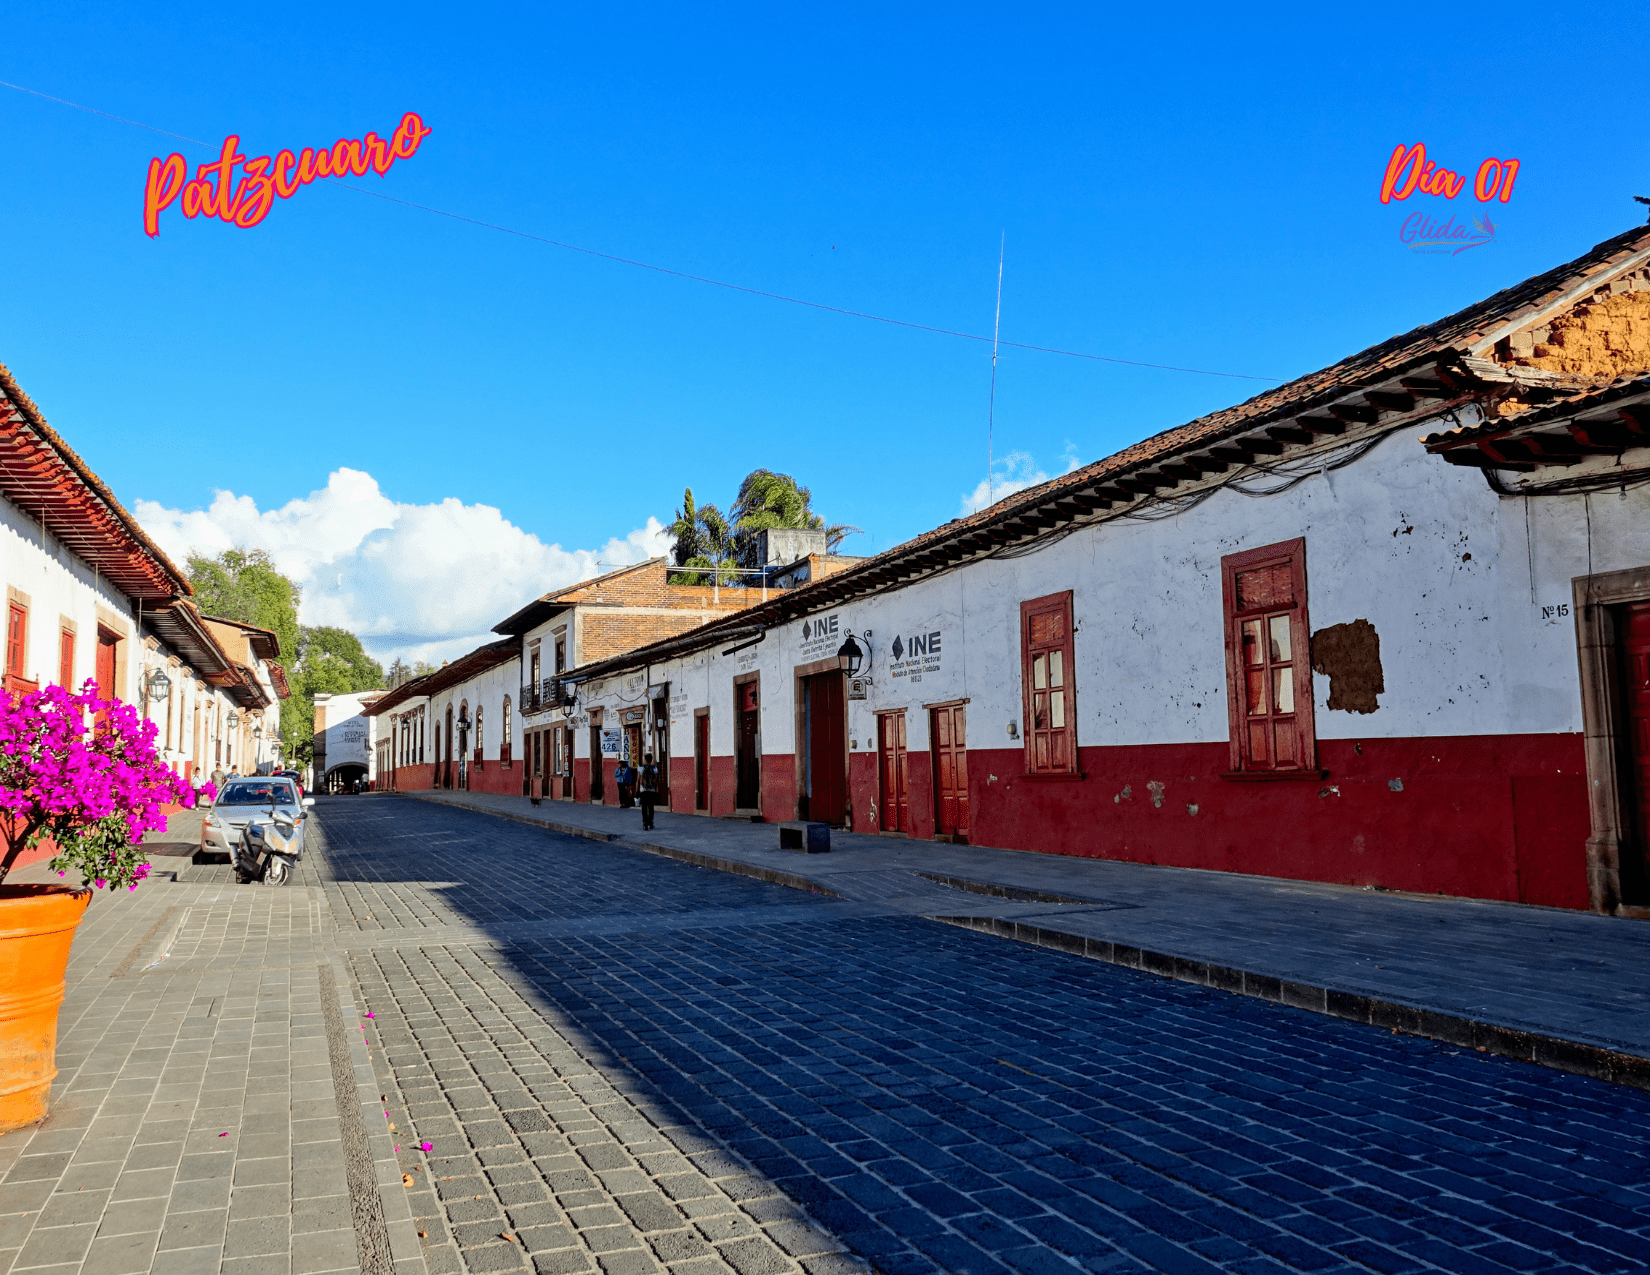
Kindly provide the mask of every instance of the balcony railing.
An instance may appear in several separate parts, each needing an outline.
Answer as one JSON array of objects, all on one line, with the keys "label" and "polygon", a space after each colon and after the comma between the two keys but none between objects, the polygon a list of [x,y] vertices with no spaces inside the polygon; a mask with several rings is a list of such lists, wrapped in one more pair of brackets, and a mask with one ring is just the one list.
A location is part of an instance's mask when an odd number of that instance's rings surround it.
[{"label": "balcony railing", "polygon": [[548,711],[563,705],[566,701],[560,693],[560,682],[556,679],[546,679],[536,684],[527,684],[520,687],[519,698],[519,711],[526,714]]}]

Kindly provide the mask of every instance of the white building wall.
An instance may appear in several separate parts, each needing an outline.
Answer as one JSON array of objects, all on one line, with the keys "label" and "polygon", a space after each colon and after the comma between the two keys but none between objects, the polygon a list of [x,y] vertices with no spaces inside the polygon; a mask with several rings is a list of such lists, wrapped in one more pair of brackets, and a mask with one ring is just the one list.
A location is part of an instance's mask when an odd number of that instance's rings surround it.
[{"label": "white building wall", "polygon": [[75,687],[94,676],[99,606],[104,607],[106,622],[123,634],[122,684],[106,690],[129,702],[135,700],[135,661],[132,646],[135,630],[130,601],[103,577],[48,533],[43,533],[40,523],[6,499],[0,497],[0,570],[8,587],[28,596],[29,606],[25,667],[26,676],[44,686],[58,681],[59,637],[64,619],[73,624],[76,632],[73,679]]},{"label": "white building wall", "polygon": [[[1650,487],[1584,496],[1503,497],[1490,490],[1483,475],[1424,453],[1414,441],[1430,427],[1421,423],[1386,438],[1348,467],[1315,474],[1285,493],[1257,498],[1222,489],[1175,515],[1147,521],[1119,517],[1075,532],[1022,557],[986,561],[808,618],[768,632],[761,643],[728,657],[716,649],[653,667],[639,683],[635,674],[580,687],[580,714],[642,702],[648,682],[671,682],[674,756],[691,756],[693,709],[710,706],[712,754],[733,752],[732,677],[754,669],[761,673],[763,753],[795,753],[794,667],[833,655],[847,631],[871,631],[870,698],[849,704],[849,735],[869,748],[876,711],[969,697],[970,748],[1019,747],[1007,728],[1021,723],[1019,607],[1022,602],[1071,588],[1074,594],[1078,742],[1083,746],[1218,742],[1228,739],[1220,562],[1222,555],[1305,536],[1310,627],[1367,619],[1379,633],[1386,688],[1373,715],[1328,711],[1328,678],[1314,675],[1317,736],[1329,739],[1576,732],[1582,727],[1570,580],[1578,575],[1650,564]],[[891,641],[939,632],[942,655],[919,673],[891,668]],[[908,747],[928,748],[926,713],[908,716]],[[837,627],[823,642],[813,631],[820,619]],[[578,732],[578,756],[587,756],[587,732]]]}]

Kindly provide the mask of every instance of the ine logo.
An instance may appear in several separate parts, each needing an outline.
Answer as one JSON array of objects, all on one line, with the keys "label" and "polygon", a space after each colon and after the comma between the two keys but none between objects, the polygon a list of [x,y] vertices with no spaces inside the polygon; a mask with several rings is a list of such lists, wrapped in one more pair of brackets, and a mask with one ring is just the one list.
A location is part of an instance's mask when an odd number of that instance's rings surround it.
[{"label": "ine logo", "polygon": [[834,636],[839,632],[839,619],[835,614],[812,621],[805,621],[801,630],[801,636],[804,642],[814,639],[822,639]]}]

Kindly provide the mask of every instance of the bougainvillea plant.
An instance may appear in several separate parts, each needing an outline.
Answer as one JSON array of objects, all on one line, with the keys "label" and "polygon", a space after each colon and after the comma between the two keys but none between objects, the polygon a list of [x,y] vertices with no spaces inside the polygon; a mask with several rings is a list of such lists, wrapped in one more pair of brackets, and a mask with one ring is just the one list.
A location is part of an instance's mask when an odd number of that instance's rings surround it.
[{"label": "bougainvillea plant", "polygon": [[134,888],[150,871],[141,841],[145,832],[166,828],[166,805],[190,806],[216,795],[209,783],[199,790],[162,764],[155,747],[156,724],[140,718],[131,704],[102,698],[94,681],[88,681],[78,693],[56,686],[14,695],[0,694],[0,836],[5,840],[0,883],[25,851],[49,839],[57,851],[49,866],[60,875],[77,872],[86,886]]}]

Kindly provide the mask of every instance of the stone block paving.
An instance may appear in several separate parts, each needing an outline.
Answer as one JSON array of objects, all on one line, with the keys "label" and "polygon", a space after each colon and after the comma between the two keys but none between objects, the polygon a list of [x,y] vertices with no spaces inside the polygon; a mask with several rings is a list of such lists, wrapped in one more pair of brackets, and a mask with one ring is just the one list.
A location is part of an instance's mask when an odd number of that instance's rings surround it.
[{"label": "stone block paving", "polygon": [[[326,953],[325,899],[313,890],[180,884],[156,880],[131,894],[96,894],[74,944],[59,1027],[58,1068],[50,1113],[40,1125],[0,1136],[0,1271],[122,1275],[139,1272],[294,1275],[362,1269],[347,1168],[348,1149],[333,1053],[352,1044],[325,1021],[328,1000],[348,1014],[353,1001]],[[376,1234],[396,1237],[400,1251],[377,1265],[382,1275],[423,1275],[409,1214],[398,1185]],[[362,1077],[343,1064],[350,1100],[371,1076],[362,1042],[355,1042]],[[382,1143],[383,1177],[395,1176],[388,1141]],[[369,1191],[374,1147],[358,1138],[368,1163]],[[49,880],[42,869],[25,869],[17,878]]]},{"label": "stone block paving", "polygon": [[582,1034],[551,1007],[524,996],[486,955],[466,949],[368,951],[352,961],[365,1003],[373,1007],[374,1050],[408,1174],[413,1177],[412,1206],[432,1275],[468,1271],[606,1272],[612,1275],[659,1271],[750,1275],[807,1270],[861,1270],[860,1263],[831,1258],[843,1247],[765,1179],[688,1121],[650,1100],[648,1089],[585,1058],[575,1043]]},{"label": "stone block paving", "polygon": [[[401,927],[465,924],[474,926],[637,914],[670,914],[702,909],[792,905],[805,906],[820,899],[799,891],[779,890],[705,869],[682,869],[640,852],[628,851],[622,888],[610,873],[613,855],[568,855],[568,838],[529,834],[498,820],[477,819],[471,812],[433,805],[407,809],[405,801],[381,797],[323,799],[329,832],[346,827],[348,836],[327,836],[328,894],[338,930],[371,931]],[[705,889],[684,888],[683,881],[704,880]]]},{"label": "stone block paving", "polygon": [[[740,906],[771,906],[786,890],[461,812],[386,801],[327,806],[332,886],[373,906],[396,884],[420,883],[453,914],[479,923],[476,944],[419,948],[360,945],[348,953],[368,1002],[389,1119],[433,1145],[428,1159],[403,1155],[431,1270],[831,1269],[859,1259],[884,1272],[1213,1271],[1632,1271],[1650,1268],[1650,1095],[905,917],[843,919],[825,907],[788,924],[742,925]],[[487,921],[551,913],[586,888],[605,891],[600,907],[654,910],[674,879],[680,905],[703,911],[722,888],[730,901],[726,925],[502,942],[484,936]],[[808,1254],[828,1230],[849,1252]],[[441,843],[425,853],[410,834],[423,826]]]}]

